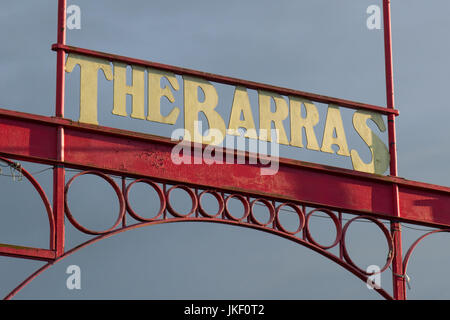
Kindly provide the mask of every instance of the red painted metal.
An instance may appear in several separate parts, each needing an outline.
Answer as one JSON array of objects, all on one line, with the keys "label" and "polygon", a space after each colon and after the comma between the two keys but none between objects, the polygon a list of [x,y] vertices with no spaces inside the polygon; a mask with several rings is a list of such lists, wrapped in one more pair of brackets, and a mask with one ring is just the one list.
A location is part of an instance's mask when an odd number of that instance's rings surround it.
[{"label": "red painted metal", "polygon": [[[125,200],[123,194],[121,190],[114,181],[114,180],[105,174],[97,171],[85,171],[77,174],[69,180],[65,187],[64,197],[65,205],[65,212],[67,217],[74,227],[75,227],[82,232],[92,235],[97,235],[107,233],[115,229],[123,220],[125,213]],[[82,226],[74,217],[71,212],[68,205],[67,200],[67,194],[71,185],[75,179],[82,175],[86,174],[94,175],[102,178],[113,188],[115,192],[118,197],[119,203],[119,211],[118,216],[113,226],[105,230],[99,231],[95,230],[91,230]]]},{"label": "red painted metal", "polygon": [[[188,187],[189,186],[179,185],[180,184],[172,186],[166,193],[167,197],[167,208],[170,213],[174,216],[176,217],[183,218],[188,217],[194,214],[197,210],[198,206],[198,202],[195,191]],[[191,199],[192,201],[192,206],[189,212],[184,214],[185,213],[181,213],[174,209],[170,203],[170,195],[172,191],[177,189],[180,189],[186,191]]]},{"label": "red painted metal", "polygon": [[[261,226],[267,226],[271,224],[273,224],[275,217],[276,213],[275,212],[274,204],[270,201],[263,198],[257,198],[250,203],[250,213],[249,218],[251,222]],[[269,211],[269,217],[268,221],[264,222],[259,221],[254,214],[254,206],[260,204],[261,204],[266,207]]]},{"label": "red painted metal", "polygon": [[387,241],[389,251],[387,260],[385,264],[378,273],[385,271],[391,264],[393,258],[394,258],[392,254],[394,250],[394,241],[389,231],[382,222],[370,216],[356,216],[347,222],[342,231],[342,242],[343,256],[346,261],[351,265],[356,268],[362,273],[369,275],[371,274],[360,268],[354,263],[349,254],[347,250],[345,239],[347,230],[352,223],[357,220],[365,219],[372,222],[378,226],[382,231]]},{"label": "red painted metal", "polygon": [[[64,99],[65,77],[65,72],[64,68],[65,64],[65,50],[61,50],[57,52],[57,64],[56,87],[56,117],[64,117]],[[58,0],[58,12],[57,41],[58,45],[65,45],[66,41],[66,0]]]},{"label": "red painted metal", "polygon": [[[199,204],[198,208],[200,213],[203,217],[210,218],[216,218],[223,214],[225,207],[225,203],[221,194],[213,190],[206,190],[199,194],[198,200]],[[203,207],[201,202],[202,198],[205,194],[211,194],[215,197],[218,202],[219,207],[217,213],[213,214],[208,213]]]},{"label": "red painted metal", "polygon": [[[288,159],[279,158],[279,172],[275,175],[260,176],[261,166],[252,164],[205,164],[175,165],[171,159],[172,147],[178,143],[166,138],[99,126],[74,123],[69,120],[32,115],[0,109],[0,155],[11,158],[53,165],[62,163],[66,167],[85,170],[101,170],[102,172],[139,178],[156,178],[161,181],[213,188],[226,191],[235,190],[243,193],[271,198],[305,202],[313,205],[362,214],[369,214],[390,219],[397,216],[393,207],[392,188],[394,184],[399,186],[400,207],[403,213],[399,221],[445,228],[450,226],[450,188],[411,181],[396,177],[374,175],[338,168]],[[44,137],[49,141],[56,141],[57,126],[63,126],[65,133],[65,162],[56,160],[55,151],[46,147],[41,150],[35,145],[41,145]],[[253,155],[246,153],[247,160]]]},{"label": "red painted metal", "polygon": [[[28,255],[33,255],[33,259],[48,260],[48,264],[34,273],[8,295],[7,299],[11,298],[38,275],[55,263],[76,251],[99,240],[121,232],[143,226],[165,223],[182,222],[205,222],[222,223],[260,230],[277,235],[305,246],[328,258],[352,273],[363,281],[367,282],[369,274],[355,264],[351,258],[346,248],[346,232],[351,223],[358,219],[365,219],[376,224],[384,233],[388,242],[389,250],[387,262],[380,272],[384,271],[392,262],[393,240],[381,221],[372,216],[358,215],[342,226],[342,210],[334,211],[327,208],[311,206],[300,201],[293,202],[269,197],[261,198],[257,195],[251,195],[234,190],[222,191],[209,188],[198,194],[199,186],[192,186],[178,183],[169,188],[168,183],[163,183],[163,188],[159,187],[156,179],[139,179],[132,182],[127,186],[125,176],[122,176],[122,192],[111,178],[99,171],[84,171],[75,176],[66,185],[66,191],[68,191],[72,181],[82,174],[95,174],[111,181],[117,195],[119,202],[125,201],[125,205],[121,205],[121,211],[114,227],[102,232],[96,232],[99,236],[57,257],[54,251],[26,247]],[[124,217],[123,208],[127,207],[127,211],[133,218],[137,216],[135,212],[131,210],[132,206],[128,197],[131,187],[138,182],[143,182],[152,185],[160,198],[160,206],[158,213],[154,218],[146,220],[138,215],[139,223],[129,226],[120,223]],[[334,221],[336,229],[336,240],[328,246],[318,244],[314,239],[309,228],[308,220],[316,212],[324,212]],[[171,207],[170,191],[180,187],[189,193],[192,203],[192,208],[187,214],[173,210],[168,210],[170,214],[160,214]],[[288,231],[281,225],[279,217],[280,212],[288,207],[293,208],[292,214],[298,214],[300,223],[296,231]],[[201,195],[208,193],[213,193],[219,204],[219,211],[215,213],[209,213],[201,209]],[[269,223],[263,223],[257,220],[253,213],[256,202],[263,202],[268,208],[272,207]],[[227,202],[233,198],[239,199],[243,204],[245,209],[244,215],[240,217],[233,217],[227,206]],[[70,222],[78,229],[84,233],[93,234],[88,228],[69,218]],[[375,290],[386,299],[393,299],[386,291],[381,288]],[[337,246],[340,248],[338,255],[326,251]],[[14,251],[4,253],[8,255],[18,256]],[[70,212],[68,204],[66,202],[66,212]],[[305,215],[306,207],[312,209]],[[221,211],[226,213],[220,216]],[[410,251],[407,256],[409,259]]]},{"label": "red painted metal", "polygon": [[[394,110],[395,108],[394,92],[393,69],[391,26],[390,0],[383,0],[384,41],[385,61],[386,90],[387,108]],[[406,299],[405,277],[403,272],[402,263],[402,246],[401,227],[399,223],[395,221],[391,223],[391,231],[394,241],[395,250],[394,251],[394,258],[392,267],[393,283],[394,298],[400,300]],[[388,121],[389,146],[390,156],[390,173],[393,177],[398,175],[397,166],[396,134],[395,127],[395,118],[392,114],[388,114]],[[393,199],[394,216],[401,217],[401,213],[400,204],[399,187],[395,183],[392,185]]]},{"label": "red painted metal", "polygon": [[406,254],[403,261],[403,270],[406,277],[406,273],[409,261],[413,252],[419,243],[426,238],[431,235],[444,232],[449,233],[450,229],[439,229],[428,232],[421,236],[411,245]]},{"label": "red painted metal", "polygon": [[[244,223],[240,223],[230,220],[223,220],[203,218],[175,218],[162,221],[155,221],[135,224],[115,230],[109,233],[97,236],[81,244],[76,247],[65,252],[62,256],[58,257],[53,261],[48,263],[36,271],[32,274],[8,294],[4,299],[9,300],[11,299],[27,285],[38,276],[55,264],[59,262],[80,250],[99,241],[123,232],[143,227],[164,223],[189,222],[201,222],[218,223],[254,229],[270,233],[287,239],[304,246],[324,256],[352,273],[364,282],[367,282],[368,278],[367,275],[361,274],[358,270],[351,266],[343,260],[338,258],[332,254],[298,238],[283,234],[282,232],[264,227]],[[382,288],[375,288],[375,291],[381,295],[385,299],[391,300],[394,298]]]},{"label": "red painted metal", "polygon": [[[58,257],[64,253],[65,236],[64,215],[64,193],[63,191],[65,183],[65,169],[60,163],[54,166],[53,179],[53,202],[56,225],[56,231],[55,248]],[[65,70],[65,53],[63,49],[57,53],[56,97],[55,106],[55,116],[60,118],[64,117]],[[58,20],[57,43],[61,45],[65,45],[66,37],[66,0],[58,0]],[[57,127],[56,144],[56,160],[60,162],[64,162],[64,144],[65,142],[64,129],[61,125]]]},{"label": "red painted metal", "polygon": [[[140,179],[136,180],[127,187],[126,188],[125,179],[123,179],[123,189],[126,190],[124,195],[127,207],[126,206],[127,210],[132,217],[137,220],[143,222],[153,221],[161,217],[165,210],[167,204],[165,199],[163,190],[155,183],[150,180],[146,179]],[[132,187],[137,183],[142,183],[146,184],[152,188],[156,191],[160,200],[160,207],[156,215],[151,218],[147,218],[143,217],[134,211],[129,203],[129,194]]]},{"label": "red painted metal", "polygon": [[296,96],[320,103],[331,104],[353,109],[359,109],[377,112],[381,114],[386,114],[399,115],[399,111],[373,105],[357,102],[331,97],[305,92],[266,84],[245,80],[184,68],[143,60],[117,55],[59,44],[53,44],[51,49],[58,52],[63,51],[67,53],[76,53],[98,58],[126,63],[132,65],[138,65],[142,66],[170,72],[180,75],[185,75],[202,78],[209,81],[236,86],[242,86],[250,89],[259,90],[263,90],[276,93],[287,96]]},{"label": "red painted metal", "polygon": [[6,256],[25,259],[36,260],[51,261],[56,258],[56,254],[54,250],[39,248],[21,246],[5,244],[0,244],[0,256]]},{"label": "red painted metal", "polygon": [[[367,283],[369,274],[354,263],[350,256],[345,243],[346,232],[353,221],[363,219],[376,224],[383,232],[387,240],[389,249],[387,260],[380,273],[391,267],[393,275],[393,297],[381,288],[374,290],[387,299],[406,299],[405,284],[405,270],[413,250],[422,239],[437,232],[450,232],[450,188],[405,180],[398,177],[395,126],[395,118],[399,113],[394,107],[392,52],[390,14],[390,0],[383,0],[387,108],[329,97],[218,75],[69,46],[65,45],[66,0],[58,0],[58,26],[57,43],[51,47],[57,52],[57,72],[55,117],[45,117],[0,109],[0,160],[14,164],[2,157],[54,165],[53,210],[43,190],[34,178],[23,168],[23,173],[39,193],[47,211],[50,227],[50,242],[49,249],[0,244],[0,255],[47,261],[49,262],[30,276],[5,298],[10,299],[37,276],[57,262],[88,245],[121,232],[155,224],[179,222],[210,222],[234,225],[259,230],[280,236],[305,246],[332,260]],[[177,143],[166,138],[100,126],[77,123],[64,118],[65,53],[75,53],[168,71],[181,75],[189,75],[215,82],[257,90],[271,91],[282,95],[302,97],[320,103],[333,104],[348,108],[374,111],[388,116],[390,163],[390,176],[380,176],[288,159],[279,159],[279,172],[272,176],[260,176],[261,165],[250,164],[248,160],[256,155],[246,153],[246,164],[209,164],[175,165],[171,159],[171,151]],[[120,204],[118,218],[112,227],[103,231],[91,230],[79,223],[71,214],[67,199],[71,184],[79,175],[93,174],[103,178],[114,188]],[[153,217],[147,218],[134,211],[128,197],[131,189],[137,183],[145,183],[157,191],[161,205]],[[336,239],[330,246],[317,243],[309,229],[309,219],[317,212],[325,213],[335,223]],[[402,262],[402,249],[400,221],[441,228],[424,235],[414,242]],[[82,232],[98,236],[72,249],[65,252],[64,211],[72,225]],[[177,212],[171,205],[170,193],[176,189],[182,189],[191,197],[192,206],[188,213]],[[299,218],[298,229],[291,231],[284,228],[279,218],[280,211],[289,210]],[[219,205],[218,212],[210,213],[203,208],[201,201],[205,194],[213,194]],[[227,204],[232,198],[241,201],[244,207],[244,215],[235,218]],[[270,215],[268,221],[259,221],[253,213],[256,204],[266,206]],[[80,172],[65,184],[65,167],[87,171]],[[343,213],[356,215],[343,226]],[[139,222],[127,227],[127,213]],[[109,175],[122,177],[121,189]],[[380,219],[386,219],[392,224],[390,233]],[[237,151],[225,150],[224,158],[230,153],[236,160]],[[339,246],[339,255],[326,251]],[[126,178],[137,179],[127,186]]]},{"label": "red painted metal", "polygon": [[[306,218],[305,219],[304,210],[304,206],[303,209],[293,203],[290,202],[284,203],[277,208],[275,216],[275,227],[285,233],[294,235],[295,234],[301,231],[304,227]],[[290,231],[284,228],[279,218],[279,213],[284,207],[288,207],[294,210],[297,215],[299,219],[299,225],[297,229],[293,231]],[[306,238],[306,233],[305,236]],[[304,240],[306,239],[305,237]]]},{"label": "red painted metal", "polygon": [[[324,250],[330,249],[334,247],[341,241],[342,237],[342,226],[338,218],[331,210],[323,208],[316,208],[306,215],[305,224],[306,227],[305,231],[306,237],[310,242]],[[312,215],[317,212],[321,212],[326,214],[333,222],[335,226],[336,230],[336,235],[335,239],[333,243],[329,245],[322,245],[315,241],[313,237],[309,231],[309,222]]]},{"label": "red painted metal", "polygon": [[[300,221],[305,221],[305,217],[298,204],[287,202],[269,201],[265,199],[256,198],[251,202],[251,197],[238,193],[227,193],[215,192],[218,202],[223,205],[225,214],[217,217],[217,214],[204,212],[198,215],[200,199],[200,195],[196,194],[199,189],[177,184],[171,187],[161,195],[161,204],[167,204],[168,214],[163,216],[159,215],[151,221],[144,221],[128,226],[123,226],[100,233],[98,237],[88,241],[67,252],[39,270],[32,275],[9,294],[5,299],[10,299],[35,277],[50,266],[76,251],[101,239],[129,230],[144,226],[166,223],[183,222],[203,222],[227,224],[258,230],[273,234],[295,242],[313,250],[338,264],[366,283],[369,275],[356,265],[351,259],[347,251],[343,257],[334,254],[327,250],[339,245],[345,247],[345,234],[340,223],[336,224],[337,240],[330,246],[320,246],[313,240],[308,224],[301,223],[296,232],[286,232],[279,223],[262,223],[254,217],[254,204],[263,200],[264,205],[272,208],[270,221],[274,220],[279,221],[279,213],[287,207],[294,208],[293,214],[300,213]],[[170,191],[176,188],[182,188],[190,194],[193,208],[187,213],[183,213],[170,210],[171,206]],[[244,205],[245,211],[243,217],[234,217],[228,210],[226,203],[232,198],[239,199]],[[338,220],[336,213],[324,208],[314,208],[307,214],[308,218],[316,211],[326,212],[334,221]],[[372,217],[357,216],[357,218],[366,219],[375,223],[383,229],[384,225],[378,220]],[[376,290],[379,294],[388,299],[393,299],[384,289],[380,288]],[[80,225],[76,222],[74,226],[86,233],[91,234],[88,228]],[[93,174],[104,175],[100,172],[94,172],[86,171],[79,174]],[[126,189],[128,190],[134,183],[143,181],[139,179],[130,183]],[[126,207],[131,208],[128,197],[125,197]],[[122,193],[116,192],[118,199],[123,199]],[[344,230],[346,230],[354,218],[345,225]],[[386,229],[385,234],[390,242],[389,234]],[[302,237],[302,233],[308,233],[307,238]],[[391,263],[392,257],[386,263],[386,267]],[[155,184],[154,179],[145,181]],[[65,188],[70,187],[70,180]],[[164,185],[164,190],[169,186]],[[129,214],[133,215],[129,210]]]},{"label": "red painted metal", "polygon": [[[20,167],[21,174],[31,183],[38,193],[45,207],[48,219],[49,225],[49,245],[50,249],[33,248],[21,246],[6,244],[0,244],[0,255],[3,255],[21,258],[43,260],[47,260],[51,259],[55,257],[54,247],[55,235],[55,223],[52,208],[44,190],[34,177],[24,168]],[[0,156],[0,160],[13,167],[14,162]]]}]

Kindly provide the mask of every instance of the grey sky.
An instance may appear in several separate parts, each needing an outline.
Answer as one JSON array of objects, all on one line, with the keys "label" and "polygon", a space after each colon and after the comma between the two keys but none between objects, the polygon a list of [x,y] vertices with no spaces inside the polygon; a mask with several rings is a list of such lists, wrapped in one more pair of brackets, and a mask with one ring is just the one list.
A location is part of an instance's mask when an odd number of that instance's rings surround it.
[{"label": "grey sky", "polygon": [[[372,4],[382,5],[380,0],[238,1],[137,1],[75,0],[67,3],[80,5],[82,16],[81,30],[68,30],[66,43],[76,46],[169,64],[331,96],[384,106],[385,102],[383,31],[366,29],[366,8]],[[256,231],[220,225],[187,223],[154,226],[124,233],[91,246],[57,264],[31,283],[16,298],[60,298],[65,299],[113,298],[277,299],[379,299],[359,279],[316,253],[286,240]],[[450,114],[447,104],[450,72],[450,46],[448,42],[450,1],[392,0],[392,20],[396,106],[400,111],[397,123],[399,175],[406,178],[446,186],[450,185],[448,140],[450,136],[447,122]],[[56,54],[49,49],[56,40],[56,1],[23,1],[2,1],[0,8],[0,108],[50,116],[54,114]],[[0,217],[0,242],[47,247],[47,231],[43,208],[30,186],[2,176],[2,213]],[[408,269],[413,285],[407,295],[411,298],[450,298],[450,281],[444,276],[450,265],[450,255],[447,250],[450,238],[444,234],[428,239],[418,248]],[[83,184],[75,185],[71,197],[81,221],[96,229],[110,225],[117,205],[110,201],[113,192],[97,180],[86,178]],[[168,136],[174,128],[145,121],[121,118],[111,115],[112,85],[104,80],[99,82],[99,122],[103,125]],[[361,224],[350,231],[352,257],[362,265],[384,263],[386,247],[378,229]],[[0,295],[4,295],[43,263],[0,257]],[[349,159],[293,148],[282,148],[282,156],[350,168]],[[79,72],[75,71],[66,77],[66,117],[78,120]],[[82,271],[82,291],[68,291],[65,286],[67,265],[78,264]],[[232,87],[216,86],[222,99],[219,108],[227,123],[232,96]],[[324,243],[332,240],[334,232],[329,222],[318,219],[313,228]],[[69,248],[86,239],[67,222],[67,244]],[[48,171],[37,176],[51,199],[51,175]],[[404,249],[422,233],[405,228]],[[383,274],[382,285],[391,290],[391,278],[388,270]],[[343,112],[346,127],[351,128],[351,112]],[[102,202],[85,201],[93,192],[97,193]],[[29,171],[34,172],[46,167],[25,164]],[[351,135],[348,142],[360,148],[357,137]],[[322,120],[326,108],[319,105]],[[138,206],[144,209],[147,202],[141,201]],[[181,117],[175,127],[182,127]],[[136,194],[144,196],[143,189]]]}]

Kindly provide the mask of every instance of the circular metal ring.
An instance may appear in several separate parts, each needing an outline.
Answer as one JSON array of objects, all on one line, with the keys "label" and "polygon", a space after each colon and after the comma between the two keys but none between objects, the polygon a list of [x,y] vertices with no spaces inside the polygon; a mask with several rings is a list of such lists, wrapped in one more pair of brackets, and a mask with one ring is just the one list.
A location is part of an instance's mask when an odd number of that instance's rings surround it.
[{"label": "circular metal ring", "polygon": [[[198,205],[200,214],[208,218],[216,218],[224,212],[225,206],[224,201],[221,195],[217,192],[213,190],[206,190],[201,193],[200,194],[198,200]],[[202,196],[206,194],[211,194],[217,199],[219,206],[218,212],[214,215],[211,215],[206,212],[203,207],[201,203]]]},{"label": "circular metal ring", "polygon": [[[150,180],[146,179],[138,179],[129,184],[126,190],[125,197],[126,207],[131,216],[137,220],[144,222],[149,222],[157,220],[161,216],[164,211],[166,207],[166,200],[163,192],[161,188],[157,184]],[[154,189],[157,193],[160,200],[160,208],[158,212],[155,217],[151,218],[145,218],[136,213],[132,208],[129,202],[129,193],[132,186],[137,183],[143,183],[148,185]]]},{"label": "circular metal ring", "polygon": [[[312,210],[306,217],[305,226],[305,230],[307,239],[313,244],[319,247],[324,250],[332,248],[338,244],[341,239],[342,235],[342,227],[340,221],[332,211],[325,208],[319,208]],[[327,214],[333,221],[336,228],[336,236],[335,240],[331,245],[327,246],[325,246],[321,245],[314,240],[310,233],[309,228],[309,220],[311,216],[314,212],[322,212]]]},{"label": "circular metal ring", "polygon": [[[175,217],[184,218],[188,217],[196,211],[198,206],[198,201],[196,195],[194,191],[188,187],[183,185],[174,185],[168,190],[166,195],[167,203],[167,208],[170,213]],[[176,189],[181,189],[187,192],[191,198],[192,204],[191,210],[186,214],[182,214],[178,212],[171,206],[170,201],[170,193]]]},{"label": "circular metal ring", "polygon": [[[305,217],[303,212],[296,204],[292,203],[284,203],[280,205],[279,205],[276,211],[275,219],[276,227],[282,231],[289,234],[293,235],[296,234],[302,230],[305,224]],[[279,218],[279,214],[281,210],[284,206],[287,206],[293,208],[297,214],[299,218],[299,226],[297,230],[292,232],[285,229],[282,225]]]},{"label": "circular metal ring", "polygon": [[348,228],[353,221],[360,219],[365,219],[373,222],[381,229],[385,236],[387,240],[389,251],[391,253],[393,253],[393,240],[391,236],[389,231],[383,223],[376,219],[372,217],[368,216],[356,216],[347,222],[343,229],[342,236],[343,257],[348,263],[362,273],[366,275],[371,275],[381,273],[387,269],[391,263],[393,259],[394,255],[390,253],[390,256],[387,260],[385,265],[381,268],[379,272],[373,273],[369,273],[364,270],[359,268],[351,259],[346,248],[345,239],[346,233]]},{"label": "circular metal ring", "polygon": [[[225,201],[225,214],[229,219],[240,222],[244,220],[249,215],[250,211],[250,206],[247,199],[243,196],[238,194],[230,194]],[[228,201],[233,198],[236,198],[240,200],[244,207],[244,214],[241,218],[237,218],[235,217],[229,212],[228,207]]]},{"label": "circular metal ring", "polygon": [[[94,235],[98,235],[107,233],[115,229],[121,222],[125,213],[125,201],[122,193],[120,189],[117,185],[112,178],[100,172],[91,170],[87,171],[81,172],[77,174],[69,180],[65,187],[65,195],[64,199],[65,205],[65,212],[67,217],[74,227],[83,232],[89,234]],[[106,230],[102,231],[91,230],[80,225],[73,216],[69,208],[67,200],[68,199],[67,194],[71,184],[77,177],[88,174],[94,175],[102,178],[108,182],[112,187],[116,193],[119,200],[120,208],[118,217],[116,221],[112,227]]]},{"label": "circular metal ring", "polygon": [[[274,221],[275,215],[275,210],[273,205],[269,200],[259,198],[252,201],[250,207],[250,218],[252,222],[260,226],[266,226],[270,224]],[[258,202],[264,203],[267,208],[268,208],[270,216],[268,222],[264,224],[258,221],[254,215],[253,211],[254,205]]]}]

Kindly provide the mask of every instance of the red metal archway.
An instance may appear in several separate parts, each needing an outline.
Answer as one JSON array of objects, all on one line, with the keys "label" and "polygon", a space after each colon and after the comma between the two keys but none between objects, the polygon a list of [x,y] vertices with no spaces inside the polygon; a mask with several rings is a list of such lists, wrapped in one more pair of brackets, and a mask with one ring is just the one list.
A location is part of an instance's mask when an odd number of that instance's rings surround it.
[{"label": "red metal archway", "polygon": [[[398,111],[394,109],[394,104],[389,0],[383,0],[384,17],[387,107],[375,106],[222,76],[79,48],[67,46],[65,40],[66,0],[58,0],[58,42],[51,48],[57,52],[56,117],[41,116],[0,109],[0,160],[22,173],[35,187],[46,207],[50,228],[49,249],[21,247],[0,244],[0,255],[47,261],[46,265],[34,273],[5,298],[10,299],[29,282],[52,265],[87,245],[124,231],[155,224],[178,222],[215,222],[256,229],[282,237],[307,247],[335,262],[365,282],[370,275],[354,263],[346,248],[345,237],[347,229],[353,221],[362,219],[376,224],[385,235],[388,245],[387,261],[381,272],[391,268],[393,279],[393,295],[380,288],[376,291],[388,299],[406,299],[405,285],[406,269],[411,254],[415,247],[427,234],[417,240],[403,259],[400,222],[439,228],[433,232],[450,231],[450,188],[401,179],[397,175],[395,121]],[[71,53],[157,69],[183,75],[195,76],[210,81],[305,98],[314,101],[360,110],[376,112],[388,116],[390,163],[390,176],[382,176],[281,158],[277,175],[259,176],[260,165],[247,161],[255,155],[246,153],[247,163],[218,165],[205,163],[179,166],[173,164],[170,155],[175,143],[170,139],[102,126],[78,123],[64,117],[65,56]],[[92,174],[102,178],[115,190],[120,207],[115,224],[107,230],[90,230],[80,224],[72,215],[67,202],[67,193],[73,180],[84,174]],[[161,201],[157,214],[151,218],[145,218],[135,212],[128,198],[129,192],[136,183],[145,183],[156,191]],[[44,192],[32,175],[9,158],[54,166],[53,207],[49,202]],[[315,212],[321,212],[331,218],[336,228],[336,239],[330,246],[317,243],[309,229],[309,219]],[[97,237],[69,251],[65,250],[65,216],[77,230]],[[192,204],[191,210],[186,214],[179,213],[171,206],[170,195],[174,189],[181,189],[189,194]],[[298,216],[299,224],[297,230],[287,230],[279,219],[279,211],[288,211]],[[208,193],[214,196],[219,206],[218,212],[210,213],[203,210],[201,198]],[[245,212],[242,217],[235,217],[226,204],[233,198],[242,202]],[[255,205],[264,205],[270,213],[269,221],[258,221],[253,210]],[[65,168],[80,170],[78,174],[66,183]],[[131,225],[127,224],[127,215],[141,222]],[[235,158],[239,155],[233,149],[225,152]],[[122,186],[117,185],[112,176],[122,178]],[[355,216],[344,224],[343,214]],[[339,248],[339,255],[330,252],[331,248]],[[390,222],[390,231],[385,226],[382,220]],[[423,200],[427,200],[428,206],[418,206]],[[127,184],[127,179],[134,180]]]}]

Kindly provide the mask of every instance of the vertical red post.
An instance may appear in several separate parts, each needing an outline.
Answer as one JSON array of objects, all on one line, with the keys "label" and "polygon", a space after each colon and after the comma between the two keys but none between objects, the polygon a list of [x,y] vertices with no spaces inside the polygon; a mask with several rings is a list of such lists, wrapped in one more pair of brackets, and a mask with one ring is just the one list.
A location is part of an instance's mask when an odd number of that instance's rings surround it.
[{"label": "vertical red post", "polygon": [[[125,198],[126,196],[126,188],[127,190],[126,181],[126,177],[124,176],[122,176],[122,193]],[[122,219],[122,227],[126,227],[127,223],[126,219],[126,215],[125,213]]]},{"label": "vertical red post", "polygon": [[[394,94],[393,71],[391,28],[390,0],[383,0],[383,13],[384,35],[385,61],[386,90],[387,108],[395,109]],[[391,232],[394,242],[394,258],[392,264],[393,283],[394,299],[401,300],[406,299],[406,294],[405,281],[402,262],[402,248],[401,225],[397,222],[391,222]],[[390,175],[397,176],[397,158],[396,143],[395,116],[389,113],[388,118],[389,146],[390,156]],[[399,198],[398,185],[393,183],[393,207],[396,216],[400,217]]]},{"label": "vertical red post", "polygon": [[[65,231],[64,224],[64,198],[65,176],[65,170],[62,163],[54,166],[53,177],[53,208],[55,219],[55,245],[52,249],[56,250],[56,257],[61,256],[64,252]],[[56,91],[55,116],[57,117],[64,117],[65,70],[65,50],[57,50],[57,57]],[[57,43],[65,45],[66,40],[66,0],[58,0],[58,4]],[[57,143],[56,147],[57,153],[57,160],[63,162],[64,160],[64,128],[60,126],[57,129]]]}]

